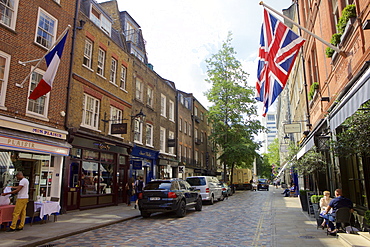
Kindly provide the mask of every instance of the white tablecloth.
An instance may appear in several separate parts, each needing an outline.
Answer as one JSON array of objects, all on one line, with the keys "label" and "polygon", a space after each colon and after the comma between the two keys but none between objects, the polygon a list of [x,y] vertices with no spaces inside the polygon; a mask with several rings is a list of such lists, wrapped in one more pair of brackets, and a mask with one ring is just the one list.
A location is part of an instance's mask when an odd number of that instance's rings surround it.
[{"label": "white tablecloth", "polygon": [[41,220],[45,215],[50,215],[53,213],[59,213],[61,207],[60,206],[58,202],[35,202],[35,210],[36,212],[39,208],[40,210],[40,216]]}]

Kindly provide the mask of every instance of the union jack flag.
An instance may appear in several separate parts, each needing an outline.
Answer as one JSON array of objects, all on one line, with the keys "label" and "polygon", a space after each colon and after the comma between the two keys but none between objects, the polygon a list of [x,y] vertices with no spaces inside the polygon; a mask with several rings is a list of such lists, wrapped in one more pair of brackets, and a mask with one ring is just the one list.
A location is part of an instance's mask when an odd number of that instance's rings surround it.
[{"label": "union jack flag", "polygon": [[261,30],[258,67],[256,88],[257,92],[256,100],[260,101],[264,103],[264,111],[263,116],[265,116],[269,108],[281,92],[285,86],[295,60],[300,48],[303,44],[306,41],[295,33],[265,9],[264,10],[264,19]]}]

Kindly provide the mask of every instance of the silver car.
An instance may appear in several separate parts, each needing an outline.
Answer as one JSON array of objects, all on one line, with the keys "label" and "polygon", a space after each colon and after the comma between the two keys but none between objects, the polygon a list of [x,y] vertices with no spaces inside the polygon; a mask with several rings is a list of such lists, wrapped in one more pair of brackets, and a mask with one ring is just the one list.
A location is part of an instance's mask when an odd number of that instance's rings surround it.
[{"label": "silver car", "polygon": [[190,177],[187,177],[186,180],[194,189],[199,190],[203,201],[207,201],[211,204],[213,204],[215,200],[221,201],[224,200],[224,196],[222,192],[222,188],[221,184],[217,178],[212,176],[194,176]]}]

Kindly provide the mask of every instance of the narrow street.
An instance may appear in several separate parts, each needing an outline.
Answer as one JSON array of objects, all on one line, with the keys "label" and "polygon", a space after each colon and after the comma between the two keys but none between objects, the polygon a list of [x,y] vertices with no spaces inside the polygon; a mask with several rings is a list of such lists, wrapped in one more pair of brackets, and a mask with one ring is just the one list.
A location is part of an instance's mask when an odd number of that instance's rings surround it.
[{"label": "narrow street", "polygon": [[340,242],[334,237],[325,235],[325,231],[316,228],[312,218],[309,218],[306,212],[303,213],[297,203],[298,198],[284,198],[280,193],[282,189],[276,189],[270,186],[270,191],[239,191],[224,201],[218,202],[213,205],[205,205],[200,213],[189,209],[185,218],[178,218],[173,214],[169,213],[163,214],[154,214],[149,219],[138,218],[61,239],[43,245],[48,246],[341,246]]}]

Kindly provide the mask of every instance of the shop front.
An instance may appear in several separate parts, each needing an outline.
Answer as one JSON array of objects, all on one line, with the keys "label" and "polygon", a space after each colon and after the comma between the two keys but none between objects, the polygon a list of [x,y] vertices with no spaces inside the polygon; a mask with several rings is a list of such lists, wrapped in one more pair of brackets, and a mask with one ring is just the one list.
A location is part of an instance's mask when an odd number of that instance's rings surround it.
[{"label": "shop front", "polygon": [[174,157],[169,156],[161,154],[158,157],[158,171],[156,177],[162,179],[174,178],[178,178],[179,174],[178,169],[178,161],[174,159]]},{"label": "shop front", "polygon": [[71,152],[65,168],[67,170],[66,173],[64,186],[65,196],[64,204],[67,210],[84,209],[113,205],[120,203],[125,201],[126,193],[123,186],[127,183],[128,165],[128,156],[131,147],[121,142],[117,142],[86,134],[78,133],[73,139]]},{"label": "shop front", "polygon": [[64,157],[68,156],[71,146],[65,141],[67,132],[65,131],[26,122],[15,119],[8,119],[5,117],[1,117],[0,122],[0,171],[1,175],[0,180],[0,188],[10,185],[17,186],[18,182],[15,176],[20,170],[29,181],[29,196],[30,200],[37,200],[41,199],[46,200],[52,197],[60,198],[61,186],[62,181]]},{"label": "shop front", "polygon": [[156,175],[157,162],[159,151],[157,151],[145,148],[135,145],[132,150],[130,158],[131,171],[130,172],[132,177],[136,178],[140,176],[144,177],[144,182],[150,181],[153,179],[157,178]]}]

